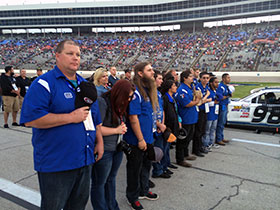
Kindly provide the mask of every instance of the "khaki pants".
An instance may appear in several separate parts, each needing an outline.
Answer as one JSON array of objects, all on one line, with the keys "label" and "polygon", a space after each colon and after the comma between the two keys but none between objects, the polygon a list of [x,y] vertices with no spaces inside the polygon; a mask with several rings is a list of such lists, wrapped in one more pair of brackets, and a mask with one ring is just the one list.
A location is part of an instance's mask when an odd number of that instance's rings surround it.
[{"label": "khaki pants", "polygon": [[4,111],[8,113],[12,112],[16,112],[19,111],[19,99],[17,95],[16,97],[10,96],[2,96],[3,101]]}]

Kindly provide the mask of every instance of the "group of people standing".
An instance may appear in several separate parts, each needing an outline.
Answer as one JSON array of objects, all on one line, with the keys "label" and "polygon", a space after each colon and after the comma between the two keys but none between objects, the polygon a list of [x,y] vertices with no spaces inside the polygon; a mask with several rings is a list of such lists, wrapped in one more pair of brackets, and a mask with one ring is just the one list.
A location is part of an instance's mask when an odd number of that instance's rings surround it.
[{"label": "group of people standing", "polygon": [[[107,70],[99,68],[89,82],[76,73],[80,64],[80,48],[74,41],[64,40],[57,45],[56,52],[56,65],[54,69],[36,79],[28,90],[23,103],[20,122],[33,128],[32,142],[34,149],[34,166],[38,174],[41,196],[41,209],[85,209],[90,194],[93,209],[115,210],[120,209],[116,200],[116,177],[123,158],[123,152],[127,155],[126,176],[127,180],[126,197],[131,209],[144,209],[139,200],[143,199],[157,200],[159,195],[150,191],[150,172],[153,166],[152,177],[157,178],[170,178],[173,172],[169,169],[178,168],[170,162],[169,152],[171,135],[175,136],[176,142],[176,164],[185,167],[192,167],[186,160],[193,160],[198,156],[202,157],[204,153],[209,152],[212,145],[217,144],[224,145],[226,141],[223,136],[224,119],[230,92],[227,87],[229,80],[229,74],[223,75],[223,81],[219,84],[217,78],[213,77],[209,80],[210,74],[202,72],[200,76],[200,81],[194,83],[197,70],[186,70],[181,73],[179,84],[178,77],[175,71],[171,71],[164,75],[154,71],[150,63],[142,62],[134,66],[134,75],[132,81],[125,79],[117,80],[115,67],[111,67],[109,78]],[[193,139],[193,155],[189,154],[188,145]],[[158,151],[154,148],[160,148],[163,158],[157,159]]]}]

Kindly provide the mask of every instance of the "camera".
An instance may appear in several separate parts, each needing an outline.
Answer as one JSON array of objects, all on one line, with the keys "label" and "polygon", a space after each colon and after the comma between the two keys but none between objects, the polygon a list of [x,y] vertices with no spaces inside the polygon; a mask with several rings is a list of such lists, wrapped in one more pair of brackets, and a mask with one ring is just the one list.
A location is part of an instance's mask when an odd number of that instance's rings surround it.
[{"label": "camera", "polygon": [[130,145],[126,142],[122,140],[121,140],[119,144],[117,146],[117,151],[122,151],[127,155],[129,155],[131,153],[132,149]]}]

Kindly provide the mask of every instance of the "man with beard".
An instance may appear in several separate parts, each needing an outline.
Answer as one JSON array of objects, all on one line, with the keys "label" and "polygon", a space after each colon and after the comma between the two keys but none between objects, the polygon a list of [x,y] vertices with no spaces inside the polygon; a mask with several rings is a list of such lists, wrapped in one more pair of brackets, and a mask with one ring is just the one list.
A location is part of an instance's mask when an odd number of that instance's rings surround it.
[{"label": "man with beard", "polygon": [[129,108],[129,115],[128,117],[129,121],[127,125],[128,129],[126,134],[124,135],[124,139],[130,146],[131,150],[130,154],[127,154],[127,181],[126,196],[132,209],[140,210],[144,207],[140,204],[139,199],[157,200],[159,197],[158,195],[149,191],[149,178],[151,166],[151,162],[147,156],[147,147],[153,143],[153,111],[156,111],[158,106],[157,91],[154,78],[154,72],[151,66],[148,62],[141,62],[134,67],[134,76],[133,81],[136,86],[136,90],[130,103]]},{"label": "man with beard", "polygon": [[6,72],[1,75],[1,80],[0,84],[1,84],[3,98],[4,114],[4,128],[9,128],[8,123],[8,121],[9,113],[12,112],[13,123],[11,124],[14,126],[19,126],[17,122],[16,123],[17,114],[19,110],[19,100],[18,96],[20,95],[20,89],[16,83],[16,80],[13,75],[14,75],[14,71],[12,66],[7,66],[5,67],[5,71]]},{"label": "man with beard", "polygon": [[20,72],[20,76],[17,77],[16,80],[20,88],[20,94],[19,99],[20,109],[22,106],[23,100],[26,93],[29,88],[29,87],[31,84],[31,83],[30,79],[26,77],[26,71],[25,69],[21,69]]}]

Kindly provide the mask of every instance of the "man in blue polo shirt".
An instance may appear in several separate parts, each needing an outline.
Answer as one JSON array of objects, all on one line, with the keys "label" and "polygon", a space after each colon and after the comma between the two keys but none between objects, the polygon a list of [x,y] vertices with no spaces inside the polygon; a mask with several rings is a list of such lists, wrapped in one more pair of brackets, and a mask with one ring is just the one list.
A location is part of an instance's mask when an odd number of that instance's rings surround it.
[{"label": "man in blue polo shirt", "polygon": [[151,166],[151,162],[148,158],[146,149],[148,145],[153,143],[153,111],[157,109],[158,104],[156,84],[154,78],[154,72],[151,66],[148,62],[141,62],[134,67],[134,76],[133,81],[136,86],[136,90],[132,100],[129,105],[129,121],[127,124],[127,132],[124,136],[124,140],[129,144],[132,150],[130,154],[127,155],[127,181],[126,196],[132,209],[142,210],[143,208],[138,199],[158,200],[158,195],[149,191],[149,178]]},{"label": "man in blue polo shirt", "polygon": [[95,154],[97,160],[101,159],[103,152],[103,141],[100,128],[101,121],[98,104],[94,102],[91,107],[87,106],[75,109],[75,102],[79,86],[85,80],[76,73],[80,64],[80,50],[78,45],[74,42],[70,40],[66,40],[59,43],[56,50],[56,64],[55,68],[47,73],[36,79],[32,84],[24,99],[21,116],[21,123],[33,127],[32,143],[34,148],[34,161],[35,169],[38,173],[41,196],[41,209],[48,210],[84,209],[88,201],[91,170],[91,166],[95,161]]},{"label": "man in blue polo shirt", "polygon": [[228,73],[224,73],[222,76],[222,80],[220,83],[218,88],[217,89],[217,93],[223,96],[223,97],[219,104],[219,112],[217,125],[216,132],[216,143],[220,145],[225,146],[225,142],[226,143],[230,142],[224,138],[224,127],[226,123],[227,119],[228,107],[229,101],[230,103],[230,98],[232,95],[231,91],[229,90],[228,85],[230,82],[230,76]]},{"label": "man in blue polo shirt", "polygon": [[195,157],[188,154],[188,148],[189,144],[193,137],[194,131],[194,126],[198,119],[198,112],[196,106],[199,102],[200,98],[198,97],[194,98],[193,90],[192,86],[193,80],[193,75],[190,70],[182,72],[180,76],[180,80],[181,84],[177,91],[175,95],[175,99],[178,105],[178,111],[179,115],[182,119],[182,127],[187,131],[187,135],[185,139],[181,139],[177,138],[176,147],[176,160],[177,164],[186,167],[191,167],[192,165],[184,160],[186,155],[187,160],[195,160]]}]

